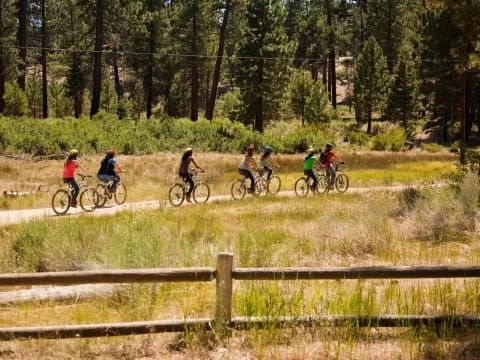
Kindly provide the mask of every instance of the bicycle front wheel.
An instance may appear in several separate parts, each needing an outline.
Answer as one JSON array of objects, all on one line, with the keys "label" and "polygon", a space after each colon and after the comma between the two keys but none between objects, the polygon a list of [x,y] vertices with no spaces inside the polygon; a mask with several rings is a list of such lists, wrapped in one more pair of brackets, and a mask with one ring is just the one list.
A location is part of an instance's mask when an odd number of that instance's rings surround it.
[{"label": "bicycle front wheel", "polygon": [[97,207],[101,208],[101,207],[105,206],[106,202],[108,198],[108,192],[107,188],[105,184],[98,184],[96,188],[96,189],[98,196]]},{"label": "bicycle front wheel", "polygon": [[279,176],[273,175],[268,181],[268,193],[272,195],[276,195],[280,190],[281,186],[281,181]]},{"label": "bicycle front wheel", "polygon": [[51,204],[52,206],[53,211],[58,215],[64,215],[69,210],[71,202],[71,197],[68,191],[61,189],[56,191],[52,198]]},{"label": "bicycle front wheel", "polygon": [[245,182],[240,180],[237,180],[233,182],[231,188],[231,194],[233,199],[236,200],[240,200],[244,198],[246,194],[246,187]]},{"label": "bicycle front wheel", "polygon": [[94,188],[87,188],[81,193],[80,198],[80,205],[83,210],[87,212],[89,212],[93,211],[97,207],[99,200],[99,195],[96,189]]},{"label": "bicycle front wheel", "polygon": [[173,185],[172,185],[170,189],[169,190],[169,201],[172,206],[177,207],[181,205],[184,202],[185,198],[185,187],[181,184],[177,183]]},{"label": "bicycle front wheel", "polygon": [[119,183],[116,185],[116,189],[114,195],[115,200],[118,205],[121,205],[125,203],[127,196],[127,192],[126,187],[123,183]]},{"label": "bicycle front wheel", "polygon": [[322,194],[328,192],[329,188],[329,178],[326,176],[322,175],[318,177],[317,192],[318,194]]},{"label": "bicycle front wheel", "polygon": [[307,180],[308,179],[301,177],[303,178],[299,178],[295,183],[295,194],[300,197],[306,197],[308,194],[310,190],[310,186]]},{"label": "bicycle front wheel", "polygon": [[344,193],[348,190],[349,186],[349,179],[347,175],[345,174],[341,174],[336,178],[335,182],[335,186],[338,192],[343,193]]},{"label": "bicycle front wheel", "polygon": [[195,186],[193,192],[193,200],[197,203],[203,203],[207,202],[210,196],[210,189],[207,183],[201,183],[196,185]]}]

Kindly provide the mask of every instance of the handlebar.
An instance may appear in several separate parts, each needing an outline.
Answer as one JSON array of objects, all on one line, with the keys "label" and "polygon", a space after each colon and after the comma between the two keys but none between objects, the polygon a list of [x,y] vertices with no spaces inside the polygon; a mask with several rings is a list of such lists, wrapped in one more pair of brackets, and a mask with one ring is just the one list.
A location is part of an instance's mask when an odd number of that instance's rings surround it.
[{"label": "handlebar", "polygon": [[84,174],[78,173],[77,172],[77,176],[81,177],[82,179],[82,180],[86,178],[90,178],[93,176]]}]

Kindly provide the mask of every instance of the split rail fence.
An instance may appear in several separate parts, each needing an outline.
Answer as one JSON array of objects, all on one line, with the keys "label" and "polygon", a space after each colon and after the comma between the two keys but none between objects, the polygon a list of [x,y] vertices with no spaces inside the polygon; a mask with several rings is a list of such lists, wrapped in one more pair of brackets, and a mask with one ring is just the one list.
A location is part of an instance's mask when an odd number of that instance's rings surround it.
[{"label": "split rail fence", "polygon": [[374,316],[352,315],[332,315],[273,317],[232,317],[232,304],[233,280],[308,280],[387,279],[463,278],[480,278],[480,266],[463,266],[353,267],[331,268],[233,268],[233,254],[220,252],[217,256],[217,267],[156,269],[118,270],[11,274],[0,274],[0,286],[57,285],[112,283],[205,282],[216,280],[216,305],[214,318],[147,321],[101,324],[0,328],[0,340],[29,339],[49,339],[112,336],[159,333],[166,332],[181,332],[189,330],[214,330],[221,336],[227,336],[232,329],[243,330],[254,328],[303,326],[342,326],[351,325],[359,327],[441,326],[443,324],[453,327],[480,327],[480,318],[471,316],[382,315]]}]

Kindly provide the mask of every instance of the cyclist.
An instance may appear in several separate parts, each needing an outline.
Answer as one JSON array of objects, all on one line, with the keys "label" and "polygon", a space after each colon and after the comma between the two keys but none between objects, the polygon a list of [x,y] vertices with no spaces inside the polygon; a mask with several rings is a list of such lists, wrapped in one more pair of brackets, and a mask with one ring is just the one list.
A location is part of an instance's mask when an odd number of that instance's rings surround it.
[{"label": "cyclist", "polygon": [[97,178],[106,183],[113,179],[113,185],[111,186],[111,190],[115,191],[117,183],[121,180],[117,173],[122,171],[116,160],[114,159],[115,155],[115,150],[110,149],[106,151],[106,156],[101,162],[100,168],[97,174]]},{"label": "cyclist", "polygon": [[272,167],[273,166],[280,168],[279,164],[273,159],[272,159],[271,155],[274,149],[270,146],[266,146],[264,152],[260,158],[260,160],[259,165],[268,173],[267,178],[269,180],[273,172]]},{"label": "cyclist", "polygon": [[316,193],[318,180],[313,170],[314,166],[319,164],[319,162],[314,155],[315,155],[315,151],[311,146],[307,151],[307,155],[304,159],[304,173],[307,177],[307,182],[309,178],[313,178],[313,183],[311,187],[312,192]]},{"label": "cyclist", "polygon": [[72,186],[73,189],[71,203],[72,208],[77,206],[77,199],[80,189],[78,184],[75,178],[75,174],[77,167],[81,169],[88,174],[88,170],[83,167],[77,160],[78,154],[78,149],[71,149],[68,156],[64,163],[63,178],[63,182]]},{"label": "cyclist", "polygon": [[336,172],[335,168],[331,162],[333,160],[342,163],[344,162],[332,151],[333,147],[333,145],[327,142],[325,151],[322,153],[321,158],[321,166],[325,167],[326,169],[329,180],[329,189],[333,189],[333,188],[335,181],[336,176]]},{"label": "cyclist", "polygon": [[258,167],[257,163],[253,156],[255,152],[255,147],[253,146],[248,146],[247,149],[247,153],[242,161],[239,165],[238,167],[238,171],[241,175],[250,180],[250,187],[248,190],[249,193],[253,193],[255,189],[255,180],[253,175],[250,170],[251,167],[256,168]]},{"label": "cyclist", "polygon": [[179,169],[179,175],[184,181],[189,183],[190,187],[186,195],[186,201],[191,203],[191,195],[193,191],[194,187],[194,183],[192,178],[192,174],[189,171],[189,166],[191,162],[197,169],[203,172],[206,171],[200,167],[195,161],[192,156],[193,154],[193,148],[189,147],[184,150],[184,154],[182,155],[181,162]]}]

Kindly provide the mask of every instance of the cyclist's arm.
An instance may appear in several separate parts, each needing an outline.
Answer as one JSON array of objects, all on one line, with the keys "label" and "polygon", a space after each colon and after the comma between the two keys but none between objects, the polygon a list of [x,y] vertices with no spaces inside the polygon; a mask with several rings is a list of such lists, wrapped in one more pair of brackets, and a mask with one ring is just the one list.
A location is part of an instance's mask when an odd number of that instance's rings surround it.
[{"label": "cyclist's arm", "polygon": [[331,157],[333,158],[331,159],[340,163],[341,162],[343,162],[343,160],[337,156],[333,156],[335,157]]},{"label": "cyclist's arm", "polygon": [[81,163],[77,161],[77,164],[78,168],[88,174],[89,174],[89,171],[84,167],[80,164]]},{"label": "cyclist's arm", "polygon": [[255,158],[252,157],[251,161],[250,162],[250,166],[254,167],[255,168],[259,167],[258,166],[257,162],[256,162]]},{"label": "cyclist's arm", "polygon": [[193,163],[194,166],[198,169],[202,171],[206,171],[198,165],[193,158],[190,158],[190,162]]},{"label": "cyclist's arm", "polygon": [[114,165],[114,169],[118,172],[122,172],[122,170],[118,164],[119,163],[115,163]]},{"label": "cyclist's arm", "polygon": [[275,160],[271,159],[271,161],[272,165],[273,165],[278,168],[280,168],[280,165]]}]

